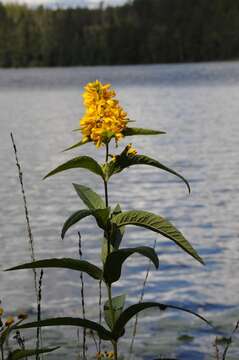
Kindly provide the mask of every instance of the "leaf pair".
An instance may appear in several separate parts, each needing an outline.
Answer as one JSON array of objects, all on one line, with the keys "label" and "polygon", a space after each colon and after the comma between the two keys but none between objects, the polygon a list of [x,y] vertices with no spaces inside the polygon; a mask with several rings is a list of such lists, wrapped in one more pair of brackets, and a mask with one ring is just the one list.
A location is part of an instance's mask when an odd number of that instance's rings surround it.
[{"label": "leaf pair", "polygon": [[[18,329],[22,329],[38,327],[51,326],[72,326],[83,327],[91,330],[97,332],[100,338],[107,341],[117,340],[123,335],[125,326],[131,319],[135,315],[144,310],[151,308],[157,308],[162,311],[164,311],[167,309],[171,309],[178,310],[189,313],[197,317],[206,323],[210,326],[213,326],[206,319],[197,313],[187,309],[177,306],[171,305],[155,302],[148,302],[136,304],[129,307],[125,310],[121,312],[124,302],[124,295],[114,299],[114,306],[120,313],[113,327],[110,319],[107,320],[109,327],[112,327],[112,331],[107,330],[106,328],[99,324],[95,322],[86,319],[66,317],[58,318],[52,318],[44,320],[37,322],[28,323],[17,327]],[[106,311],[108,311],[107,302],[106,304]]]},{"label": "leaf pair", "polygon": [[40,260],[29,263],[22,264],[6,270],[7,271],[28,269],[45,268],[62,268],[86,273],[93,278],[97,280],[102,280],[104,279],[106,283],[110,284],[117,281],[120,277],[123,264],[126,259],[133,254],[137,253],[142,255],[150,259],[157,269],[159,264],[157,255],[155,251],[149,247],[143,246],[142,247],[132,248],[128,248],[117,250],[108,255],[105,262],[103,271],[95,265],[87,261],[70,258],[53,258]]},{"label": "leaf pair", "polygon": [[68,229],[77,222],[87,216],[92,215],[95,217],[99,226],[104,229],[110,224],[110,228],[111,232],[109,234],[111,244],[117,249],[122,239],[125,225],[134,225],[146,228],[162,235],[173,241],[187,253],[203,264],[203,260],[201,258],[179,230],[167,220],[160,216],[150,212],[134,210],[122,212],[118,205],[114,211],[113,210],[111,219],[109,221],[110,212],[109,208],[104,208],[104,202],[101,197],[89,188],[81,185],[73,184],[78,194],[84,203],[88,206],[89,210],[80,210],[73,214],[65,223],[62,230],[62,239]]},{"label": "leaf pair", "polygon": [[95,192],[88,187],[81,185],[77,184],[73,184],[74,188],[81,199],[88,208],[89,209],[82,209],[77,211],[70,216],[66,221],[63,226],[61,234],[62,239],[63,239],[68,229],[79,221],[88,216],[92,215],[96,220],[99,227],[105,230],[110,213],[110,208],[105,208],[105,203],[101,197]]},{"label": "leaf pair", "polygon": [[[128,137],[126,136],[143,135],[157,135],[164,134],[166,133],[162,131],[158,131],[149,129],[126,127],[123,131],[123,136]],[[76,148],[92,141],[89,139],[88,141],[84,141],[82,140],[79,142],[71,146],[64,150],[65,151],[67,151]],[[74,131],[79,131],[82,129],[77,129]]]},{"label": "leaf pair", "polygon": [[[178,177],[184,181],[190,193],[190,187],[188,181],[182,176],[178,173],[166,166],[162,164],[158,161],[144,155],[128,155],[124,150],[120,155],[116,156],[116,159],[111,161],[103,167],[95,160],[88,156],[79,156],[74,158],[59,166],[45,176],[44,179],[48,177],[69,169],[80,168],[85,169],[101,177],[103,180],[108,181],[111,176],[124,170],[124,169],[134,165],[147,165],[155,167],[170,173]],[[125,131],[125,136],[138,135],[148,135],[161,134],[162,132],[147,129],[133,128],[126,128]],[[68,149],[70,149],[84,144],[82,141]]]}]

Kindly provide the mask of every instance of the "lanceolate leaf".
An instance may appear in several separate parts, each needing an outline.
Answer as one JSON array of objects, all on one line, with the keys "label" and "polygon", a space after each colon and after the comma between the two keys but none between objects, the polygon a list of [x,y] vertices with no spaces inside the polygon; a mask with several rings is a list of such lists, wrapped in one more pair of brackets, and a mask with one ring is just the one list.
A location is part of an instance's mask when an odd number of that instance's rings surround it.
[{"label": "lanceolate leaf", "polygon": [[75,224],[82,219],[90,215],[92,215],[92,213],[91,211],[86,209],[81,209],[83,210],[79,210],[72,214],[66,221],[63,226],[61,234],[62,239],[64,238],[65,234],[69,228]]},{"label": "lanceolate leaf", "polygon": [[143,227],[149,229],[162,235],[172,240],[185,251],[201,263],[203,264],[203,260],[200,257],[195,250],[185,238],[180,231],[175,228],[170,222],[160,216],[154,214],[150,212],[133,210],[131,211],[124,212],[117,215],[113,218],[113,222],[116,223],[119,227],[125,225],[134,225]]},{"label": "lanceolate leaf", "polygon": [[190,186],[187,180],[181,175],[175,171],[162,164],[158,161],[144,155],[130,155],[130,156],[123,153],[122,154],[122,155],[117,156],[115,160],[110,161],[108,165],[108,178],[109,178],[113,175],[120,172],[126,168],[135,165],[147,165],[155,167],[170,173],[180,178],[185,183],[187,187],[189,192],[190,192]]},{"label": "lanceolate leaf", "polygon": [[24,359],[24,360],[28,357],[33,356],[39,354],[52,352],[60,348],[61,347],[55,347],[53,348],[48,348],[36,349],[16,350],[10,353],[8,357],[7,356],[7,360],[15,360]]},{"label": "lanceolate leaf", "polygon": [[87,261],[74,259],[70,258],[53,258],[49,259],[46,259],[20,265],[6,270],[6,271],[19,270],[25,269],[40,268],[62,268],[69,269],[86,273],[95,279],[100,280],[102,277],[102,270],[96,266],[92,264]]},{"label": "lanceolate leaf", "polygon": [[22,329],[39,327],[60,326],[73,326],[86,328],[97,332],[100,338],[104,340],[110,340],[112,339],[111,334],[109,331],[99,324],[95,322],[86,319],[67,317],[59,317],[57,318],[53,318],[42,320],[38,322],[33,322],[18,326],[17,329]]},{"label": "lanceolate leaf", "polygon": [[121,335],[125,326],[131,318],[143,310],[155,307],[162,311],[166,310],[167,308],[172,309],[183,311],[191,314],[199,318],[210,326],[211,326],[210,322],[200,315],[188,309],[183,308],[178,306],[164,304],[156,302],[146,302],[144,303],[139,303],[131,306],[122,312],[115,324],[112,333],[114,339],[118,339]]},{"label": "lanceolate leaf", "polygon": [[165,132],[161,131],[154,130],[141,128],[129,127],[128,127],[123,130],[123,135],[126,136],[143,135],[154,135],[165,134]]},{"label": "lanceolate leaf", "polygon": [[77,193],[86,206],[91,210],[96,209],[104,209],[105,207],[105,202],[98,194],[88,187],[83,185],[75,184],[73,184],[74,187]]},{"label": "lanceolate leaf", "polygon": [[64,152],[75,148],[86,144],[87,143],[91,141],[82,141],[81,139],[81,141],[69,147],[62,151],[64,151]]},{"label": "lanceolate leaf", "polygon": [[[125,295],[119,295],[121,296],[113,297],[112,300],[112,305],[114,313],[114,320],[116,321],[119,317],[123,310],[125,302]],[[111,330],[113,329],[113,325],[112,321],[110,308],[109,305],[109,301],[107,300],[104,305],[104,317],[107,324]]]},{"label": "lanceolate leaf", "polygon": [[126,248],[114,251],[107,257],[104,267],[104,278],[107,283],[110,284],[117,281],[120,278],[122,266],[125,260],[131,255],[137,253],[142,255],[148,258],[152,261],[156,268],[158,268],[159,264],[158,257],[154,249],[146,246],[140,246],[142,247],[130,248]]},{"label": "lanceolate leaf", "polygon": [[106,208],[104,209],[87,210],[87,209],[80,210],[72,214],[66,221],[63,226],[61,234],[62,239],[64,239],[64,237],[69,228],[75,224],[79,221],[88,216],[91,215],[96,219],[97,223],[100,228],[104,229],[106,228],[110,213],[110,208]]},{"label": "lanceolate leaf", "polygon": [[110,214],[111,209],[108,207],[109,208],[101,209],[92,210],[92,214],[95,218],[99,227],[105,230],[106,229]]},{"label": "lanceolate leaf", "polygon": [[[112,246],[116,249],[118,249],[123,238],[125,230],[125,228],[124,226],[120,227],[117,227],[114,222],[113,224],[111,221],[111,230],[109,235]],[[112,213],[112,218],[116,215],[123,212],[122,211],[121,208],[119,204],[118,203]]]},{"label": "lanceolate leaf", "polygon": [[103,172],[100,165],[92,158],[88,156],[81,156],[74,158],[59,166],[44,177],[44,179],[48,177],[56,174],[63,171],[76,168],[81,168],[86,169],[102,177],[103,178],[104,177]]}]

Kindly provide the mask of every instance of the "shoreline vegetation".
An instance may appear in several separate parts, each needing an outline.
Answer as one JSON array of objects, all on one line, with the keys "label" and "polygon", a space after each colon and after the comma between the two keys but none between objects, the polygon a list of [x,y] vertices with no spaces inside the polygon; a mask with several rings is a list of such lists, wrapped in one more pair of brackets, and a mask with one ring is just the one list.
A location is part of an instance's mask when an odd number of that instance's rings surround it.
[{"label": "shoreline vegetation", "polygon": [[41,6],[33,8],[17,4],[0,4],[0,67],[4,68],[33,67],[51,67],[91,65],[109,65],[204,62],[213,61],[235,60],[239,58],[239,48],[238,44],[239,34],[238,20],[239,16],[239,3],[232,0],[215,0],[209,1],[201,0],[194,2],[187,0],[134,0],[121,6],[113,7],[100,7],[96,9],[80,8],[62,8],[52,9]]}]

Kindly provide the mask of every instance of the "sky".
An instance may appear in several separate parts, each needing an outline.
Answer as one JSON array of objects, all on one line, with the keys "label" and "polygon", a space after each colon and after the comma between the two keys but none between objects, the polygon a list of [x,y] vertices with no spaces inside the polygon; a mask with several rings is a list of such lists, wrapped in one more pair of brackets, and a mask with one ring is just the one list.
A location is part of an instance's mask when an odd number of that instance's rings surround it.
[{"label": "sky", "polygon": [[[40,5],[40,4],[44,5],[48,5],[63,6],[63,7],[70,6],[85,6],[94,7],[100,4],[101,0],[3,0],[2,2],[8,3],[6,2],[22,3],[30,5]],[[104,4],[115,5],[119,5],[126,2],[126,0],[104,0]]]}]

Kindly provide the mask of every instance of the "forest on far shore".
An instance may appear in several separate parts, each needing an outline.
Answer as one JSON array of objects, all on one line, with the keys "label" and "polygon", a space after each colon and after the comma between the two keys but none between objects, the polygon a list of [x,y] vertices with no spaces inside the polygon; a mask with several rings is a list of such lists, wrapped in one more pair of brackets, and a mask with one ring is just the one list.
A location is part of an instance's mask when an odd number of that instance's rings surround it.
[{"label": "forest on far shore", "polygon": [[4,5],[0,2],[0,67],[60,66],[128,64],[195,62],[203,61],[239,59],[239,1],[231,0],[133,0],[122,6],[106,8],[102,6],[96,9],[79,8],[53,9],[41,7],[31,8],[24,5],[10,4]]}]

